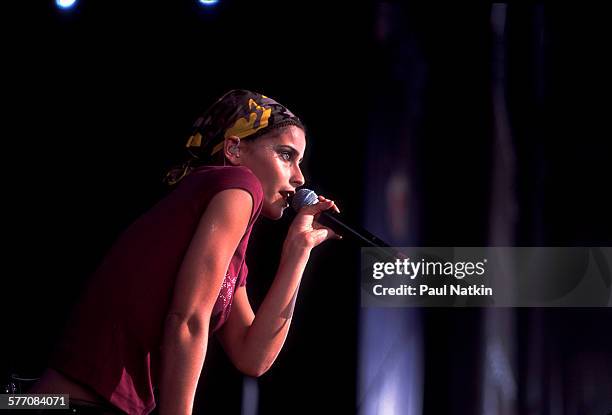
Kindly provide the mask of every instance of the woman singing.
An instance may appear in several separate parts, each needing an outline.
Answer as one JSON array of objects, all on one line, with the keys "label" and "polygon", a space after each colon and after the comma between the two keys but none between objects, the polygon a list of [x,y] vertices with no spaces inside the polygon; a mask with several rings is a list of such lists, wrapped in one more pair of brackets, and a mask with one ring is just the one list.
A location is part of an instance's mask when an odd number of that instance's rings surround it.
[{"label": "woman singing", "polygon": [[[268,97],[247,90],[233,90],[223,96],[196,121],[194,132],[187,143],[190,159],[167,175],[167,182],[175,188],[150,210],[134,222],[119,238],[96,271],[75,310],[44,374],[29,393],[69,393],[71,407],[96,409],[110,413],[149,414],[158,404],[161,415],[190,415],[210,336],[215,333],[235,367],[249,376],[259,376],[269,369],[283,346],[290,324],[300,281],[312,249],[329,238],[340,238],[332,231],[316,223],[317,214],[328,209],[338,210],[333,201],[320,196],[318,204],[302,208],[288,229],[275,278],[256,314],[252,310],[245,287],[248,273],[245,255],[252,227],[259,215],[278,220],[288,206],[288,199],[305,181],[299,166],[306,147],[304,127],[298,118],[286,108]],[[159,402],[155,402],[153,388],[159,388]]]}]

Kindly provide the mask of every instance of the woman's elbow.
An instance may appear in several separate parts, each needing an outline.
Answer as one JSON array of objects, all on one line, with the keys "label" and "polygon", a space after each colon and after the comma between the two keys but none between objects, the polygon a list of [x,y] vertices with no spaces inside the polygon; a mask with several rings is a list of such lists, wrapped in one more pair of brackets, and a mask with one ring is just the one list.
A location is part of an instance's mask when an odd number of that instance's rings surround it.
[{"label": "woman's elbow", "polygon": [[261,377],[262,375],[266,373],[269,368],[264,368],[262,369],[258,368],[254,368],[256,369],[241,370],[242,373],[246,376],[257,378]]},{"label": "woman's elbow", "polygon": [[258,378],[265,374],[271,367],[273,362],[268,363],[264,362],[260,363],[248,364],[237,365],[237,369],[242,373],[247,376],[255,378]]}]

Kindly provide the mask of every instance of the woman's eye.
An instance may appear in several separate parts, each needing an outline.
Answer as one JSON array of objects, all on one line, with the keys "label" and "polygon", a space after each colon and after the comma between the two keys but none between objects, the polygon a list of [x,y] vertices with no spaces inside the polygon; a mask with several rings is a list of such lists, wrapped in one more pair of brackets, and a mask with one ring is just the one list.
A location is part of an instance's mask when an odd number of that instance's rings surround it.
[{"label": "woman's eye", "polygon": [[280,156],[284,161],[290,161],[291,159],[291,153],[287,152],[282,152],[281,151]]}]

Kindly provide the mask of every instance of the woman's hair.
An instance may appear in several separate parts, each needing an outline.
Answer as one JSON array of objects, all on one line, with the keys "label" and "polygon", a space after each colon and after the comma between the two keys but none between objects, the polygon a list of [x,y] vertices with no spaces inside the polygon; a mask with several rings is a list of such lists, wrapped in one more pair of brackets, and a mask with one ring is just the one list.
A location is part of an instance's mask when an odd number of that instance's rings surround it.
[{"label": "woman's hair", "polygon": [[194,124],[192,134],[189,138],[186,145],[189,155],[184,163],[171,169],[166,175],[164,181],[170,185],[174,185],[191,172],[194,168],[205,165],[220,165],[224,163],[225,158],[223,150],[225,138],[232,136],[251,141],[268,134],[279,134],[285,131],[291,126],[296,126],[305,131],[305,127],[297,116],[276,101],[261,94],[245,90],[231,90],[218,99]]}]

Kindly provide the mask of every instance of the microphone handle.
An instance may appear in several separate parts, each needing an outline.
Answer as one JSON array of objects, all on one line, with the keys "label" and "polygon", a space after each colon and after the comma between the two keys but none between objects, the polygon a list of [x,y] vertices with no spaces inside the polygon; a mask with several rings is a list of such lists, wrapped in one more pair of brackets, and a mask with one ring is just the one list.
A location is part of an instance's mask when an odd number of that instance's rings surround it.
[{"label": "microphone handle", "polygon": [[339,220],[334,214],[325,211],[320,213],[320,215],[316,222],[328,227],[345,238],[350,237],[355,240],[366,246],[375,247],[390,247],[387,243],[363,229],[357,229],[356,227],[352,227]]}]

